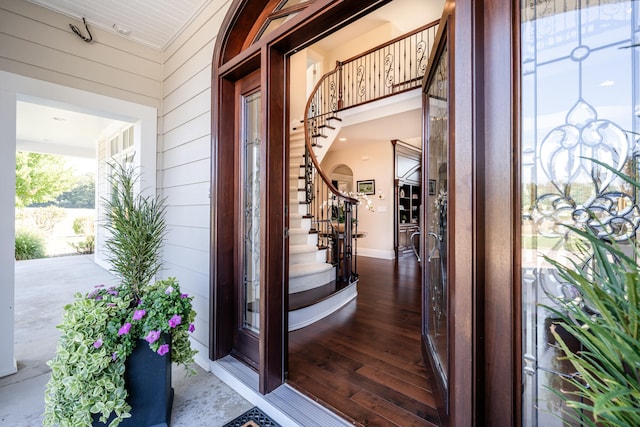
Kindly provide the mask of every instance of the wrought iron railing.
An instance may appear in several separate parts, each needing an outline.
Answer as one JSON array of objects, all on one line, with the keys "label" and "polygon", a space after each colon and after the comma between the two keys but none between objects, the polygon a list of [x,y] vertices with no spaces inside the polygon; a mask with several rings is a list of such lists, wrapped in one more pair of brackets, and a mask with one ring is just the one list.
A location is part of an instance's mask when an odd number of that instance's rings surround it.
[{"label": "wrought iron railing", "polygon": [[423,77],[438,28],[438,21],[434,21],[410,33],[406,34],[343,62],[339,66],[341,70],[339,78],[341,88],[338,103],[340,109],[345,109],[414,89],[421,86]]},{"label": "wrought iron railing", "polygon": [[336,267],[336,280],[337,284],[352,283],[357,277],[357,260],[355,256],[357,249],[358,200],[340,192],[322,170],[313,149],[321,146],[327,130],[334,129],[336,123],[341,120],[338,115],[340,111],[420,87],[427,65],[428,58],[436,36],[438,25],[436,21],[343,62],[338,62],[335,69],[325,74],[317,84],[307,102],[305,110],[305,188],[308,211],[313,218],[313,228],[318,234],[318,245],[329,250],[330,260]]}]

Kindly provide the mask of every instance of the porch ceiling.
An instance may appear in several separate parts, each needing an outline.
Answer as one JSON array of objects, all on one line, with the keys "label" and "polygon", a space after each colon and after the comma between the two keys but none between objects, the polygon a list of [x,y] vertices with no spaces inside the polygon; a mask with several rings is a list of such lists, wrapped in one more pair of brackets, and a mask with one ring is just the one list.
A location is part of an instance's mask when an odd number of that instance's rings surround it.
[{"label": "porch ceiling", "polygon": [[120,127],[124,126],[124,122],[50,105],[46,105],[47,101],[34,101],[33,102],[17,101],[16,141],[17,150],[38,152],[88,158],[94,158],[96,154],[96,146],[98,138],[116,130]]},{"label": "porch ceiling", "polygon": [[[226,2],[222,0],[111,0],[106,2],[102,0],[28,0],[33,3],[73,18],[75,22],[70,22],[77,26],[84,16],[90,28],[94,26],[113,32],[144,45],[163,51],[168,45],[191,21],[199,13],[202,8],[210,3],[215,2],[221,6]],[[87,35],[83,27],[82,32]]]}]

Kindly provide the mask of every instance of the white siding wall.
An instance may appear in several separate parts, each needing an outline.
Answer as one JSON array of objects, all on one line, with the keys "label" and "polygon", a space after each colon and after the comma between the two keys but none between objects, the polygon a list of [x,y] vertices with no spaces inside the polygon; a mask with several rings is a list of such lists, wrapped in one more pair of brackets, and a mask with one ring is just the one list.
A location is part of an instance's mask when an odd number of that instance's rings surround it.
[{"label": "white siding wall", "polygon": [[94,39],[93,43],[85,43],[70,30],[69,24],[82,25],[70,18],[43,8],[23,0],[1,0],[0,5],[0,69],[12,73],[129,101],[158,108],[160,104],[161,88],[161,67],[162,53],[150,48],[137,44],[115,34],[96,28],[91,28]]},{"label": "white siding wall", "polygon": [[162,195],[167,197],[168,208],[167,212],[168,236],[164,251],[164,277],[175,276],[179,280],[182,290],[194,296],[194,306],[198,314],[194,336],[200,364],[207,367],[210,328],[209,323],[210,182],[211,124],[211,65],[216,37],[231,1],[213,0],[173,43],[164,51],[163,74],[163,91],[158,162],[158,184]]}]

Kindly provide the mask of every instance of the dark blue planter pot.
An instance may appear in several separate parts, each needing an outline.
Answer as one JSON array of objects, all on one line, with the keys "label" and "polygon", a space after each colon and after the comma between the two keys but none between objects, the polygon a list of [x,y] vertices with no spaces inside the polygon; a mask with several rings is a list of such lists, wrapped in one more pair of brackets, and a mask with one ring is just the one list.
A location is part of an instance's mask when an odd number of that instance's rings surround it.
[{"label": "dark blue planter pot", "polygon": [[[128,393],[127,401],[131,406],[131,418],[125,419],[118,425],[122,427],[166,427],[170,425],[174,389],[171,386],[171,362],[170,353],[161,356],[151,350],[145,340],[139,339],[132,353],[125,362],[125,383]],[[97,427],[108,425],[114,417],[111,417],[106,424],[94,420],[93,426]],[[167,335],[165,343],[171,339]]]}]

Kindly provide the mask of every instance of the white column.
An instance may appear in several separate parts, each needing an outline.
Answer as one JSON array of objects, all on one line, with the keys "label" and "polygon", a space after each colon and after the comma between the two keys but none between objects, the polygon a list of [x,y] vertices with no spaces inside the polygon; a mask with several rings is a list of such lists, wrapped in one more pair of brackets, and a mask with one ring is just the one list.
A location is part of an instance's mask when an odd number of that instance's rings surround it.
[{"label": "white column", "polygon": [[0,377],[16,373],[17,369],[14,352],[15,257],[13,248],[15,247],[15,169],[16,147],[16,93],[0,89],[0,248],[9,249],[0,251],[0,344]]}]

